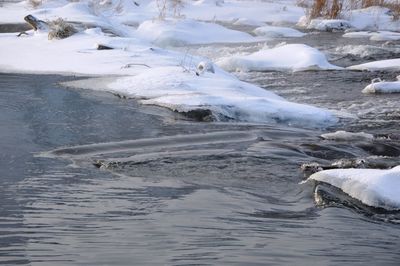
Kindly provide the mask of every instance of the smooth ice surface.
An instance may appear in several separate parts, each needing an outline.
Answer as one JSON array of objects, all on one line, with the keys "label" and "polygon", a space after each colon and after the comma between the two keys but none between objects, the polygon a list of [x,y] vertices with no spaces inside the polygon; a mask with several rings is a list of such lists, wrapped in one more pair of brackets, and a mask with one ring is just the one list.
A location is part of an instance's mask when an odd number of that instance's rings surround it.
[{"label": "smooth ice surface", "polygon": [[352,197],[359,200],[365,204],[370,206],[384,208],[388,210],[400,209],[400,193],[398,193],[398,189],[400,186],[400,166],[398,166],[389,170],[367,169],[341,169],[325,170],[314,174],[309,177],[310,179],[322,182],[328,183],[340,189]]},{"label": "smooth ice surface", "polygon": [[277,37],[302,37],[306,35],[306,34],[299,31],[298,30],[286,27],[270,26],[261,26],[263,27],[259,27],[254,30],[254,33],[259,36],[272,37],[272,38]]},{"label": "smooth ice surface", "polygon": [[230,71],[240,70],[243,71],[292,71],[319,70],[334,70],[341,69],[340,67],[330,64],[323,53],[316,49],[303,44],[288,44],[269,49],[264,49],[249,55],[241,56],[235,56],[223,58],[218,61],[217,64],[224,69]]}]

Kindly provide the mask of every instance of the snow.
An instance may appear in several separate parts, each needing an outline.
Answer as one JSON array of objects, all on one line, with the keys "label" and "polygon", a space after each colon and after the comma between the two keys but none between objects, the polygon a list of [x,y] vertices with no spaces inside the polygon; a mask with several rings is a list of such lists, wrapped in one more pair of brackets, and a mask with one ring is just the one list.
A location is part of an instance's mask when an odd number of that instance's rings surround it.
[{"label": "snow", "polygon": [[243,20],[247,19],[253,21],[277,24],[288,23],[296,23],[300,17],[304,15],[304,9],[296,5],[296,0],[265,1],[261,0],[248,1],[232,0],[216,1],[221,3],[217,5],[215,0],[205,1],[201,0],[197,1],[188,2],[186,6],[183,8],[182,13],[188,18],[206,21],[216,21],[231,22],[234,20]]},{"label": "snow", "polygon": [[336,70],[341,69],[340,67],[330,64],[323,53],[316,49],[303,44],[286,44],[270,49],[264,49],[249,55],[225,57],[217,61],[217,65],[228,71],[235,71],[239,70],[244,71],[295,71],[318,70]]},{"label": "snow", "polygon": [[364,140],[370,140],[374,138],[375,137],[371,134],[366,133],[362,132],[353,132],[341,131],[337,131],[335,132],[322,134],[321,136],[323,139],[330,140],[345,141]]},{"label": "snow", "polygon": [[145,21],[138,27],[137,32],[140,37],[155,44],[163,46],[174,46],[178,45],[181,46],[189,44],[223,43],[253,42],[258,40],[247,33],[228,29],[220,25],[212,23],[200,22],[188,19],[169,19],[161,21],[162,20]]},{"label": "snow", "polygon": [[[155,1],[140,1],[140,6],[135,5],[132,1],[124,0],[119,1],[109,0],[93,3],[89,1],[72,2],[61,0],[57,1],[46,1],[37,9],[29,9],[25,3],[13,4],[0,9],[0,22],[11,21],[8,11],[20,19],[30,12],[39,19],[46,20],[55,19],[60,16],[66,20],[76,22],[80,32],[68,38],[60,40],[48,40],[47,31],[35,32],[29,31],[27,36],[17,37],[15,33],[0,33],[0,72],[49,73],[102,76],[102,81],[92,79],[76,82],[81,87],[107,91],[136,98],[145,104],[162,106],[175,111],[184,112],[200,109],[210,110],[215,120],[263,123],[279,122],[310,127],[324,127],[334,124],[338,120],[330,111],[302,104],[292,103],[273,93],[251,84],[243,82],[216,66],[207,58],[193,56],[189,54],[163,49],[156,46],[167,45],[196,44],[227,42],[253,42],[261,39],[242,32],[228,29],[215,23],[197,21],[191,18],[195,15],[194,10],[201,16],[210,16],[210,6],[214,10],[219,10],[222,4],[224,8],[221,14],[226,14],[223,18],[229,21],[236,19],[244,21],[264,21],[266,11],[273,13],[275,22],[284,21],[288,18],[298,17],[299,9],[290,0],[272,4],[262,2],[256,7],[253,3],[238,1],[194,1],[187,4],[182,12],[188,13],[187,18],[168,18],[164,20],[156,19],[158,13]],[[99,44],[114,48],[110,50],[96,50]],[[195,69],[199,64],[203,66],[204,70]],[[130,26],[137,23],[138,28]],[[260,6],[267,9],[260,10]]]},{"label": "snow", "polygon": [[368,38],[372,41],[393,41],[400,40],[400,33],[396,32],[386,31],[379,31],[375,32],[367,31],[360,31],[358,32],[353,32],[345,33],[342,37],[349,38]]},{"label": "snow", "polygon": [[340,189],[352,197],[359,200],[369,206],[383,208],[390,210],[396,210],[400,209],[400,194],[398,190],[400,186],[400,166],[398,166],[389,170],[367,169],[341,169],[325,170],[314,174],[309,177],[309,180],[314,180],[327,183]]},{"label": "snow", "polygon": [[179,112],[185,112],[198,109],[206,109],[211,110],[218,120],[231,119],[237,121],[254,122],[259,123],[277,121],[291,124],[304,125],[310,122],[315,125],[324,125],[337,121],[328,111],[301,104],[291,103],[271,92],[241,81],[217,68],[215,74],[206,71],[203,75],[197,76],[190,72],[185,71],[180,67],[167,67],[155,69],[149,69],[136,76],[121,78],[108,85],[111,90],[130,97],[145,98],[140,101],[144,104],[163,106]]},{"label": "snow", "polygon": [[398,59],[391,59],[375,61],[367,63],[351,66],[346,69],[363,71],[365,70],[370,71],[383,71],[381,70],[390,71],[396,71],[400,70],[400,59],[396,58]]},{"label": "snow", "polygon": [[[313,29],[321,31],[342,31],[348,29],[353,28],[352,24],[349,21],[340,19],[312,19],[308,24],[304,25],[305,23],[301,21],[297,24],[300,26],[306,26],[307,29]],[[302,19],[305,20],[305,18]]]},{"label": "snow", "polygon": [[270,26],[264,26],[256,28],[253,32],[257,34],[255,35],[275,38],[276,37],[302,37],[306,35],[306,34],[299,31],[298,30],[286,27]]},{"label": "snow", "polygon": [[390,31],[397,31],[400,27],[400,20],[394,20],[393,16],[388,8],[380,7],[376,6],[372,6],[367,8],[351,10],[340,13],[341,19],[327,19],[319,18],[310,20],[305,16],[301,17],[298,22],[298,26],[325,31],[338,30],[344,30],[350,28],[355,29],[359,31],[377,31],[381,30]]},{"label": "snow", "polygon": [[400,93],[400,81],[387,82],[385,81],[382,81],[378,82],[374,82],[365,87],[362,91],[364,93],[372,93],[370,94],[377,93]]}]

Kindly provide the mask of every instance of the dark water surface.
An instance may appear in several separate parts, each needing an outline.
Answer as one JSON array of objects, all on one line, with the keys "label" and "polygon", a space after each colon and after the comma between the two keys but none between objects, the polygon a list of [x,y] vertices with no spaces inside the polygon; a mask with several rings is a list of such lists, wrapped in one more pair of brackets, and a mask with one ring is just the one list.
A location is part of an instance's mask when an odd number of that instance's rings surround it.
[{"label": "dark water surface", "polygon": [[[0,74],[0,264],[45,265],[329,265],[348,264],[398,265],[400,260],[400,225],[364,215],[352,209],[341,206],[325,208],[316,207],[313,198],[313,187],[309,184],[299,184],[304,178],[298,167],[303,163],[312,161],[329,162],[336,159],[371,156],[376,152],[375,146],[384,147],[378,151],[396,156],[400,149],[396,143],[332,142],[320,140],[321,130],[308,130],[275,125],[200,123],[185,121],[165,110],[139,106],[132,100],[124,100],[106,93],[63,88],[56,83],[73,78],[52,76]],[[314,86],[313,95],[319,105],[331,107],[341,98],[349,99],[349,95],[358,95],[355,90],[334,100],[327,100],[327,92],[320,86]],[[392,120],[386,126],[371,126],[373,133],[398,131]],[[368,123],[362,120],[344,123],[337,128],[362,128]],[[337,80],[336,72],[329,72],[327,80]],[[39,156],[53,150],[53,156]],[[359,96],[354,96],[352,101],[359,101]]]}]

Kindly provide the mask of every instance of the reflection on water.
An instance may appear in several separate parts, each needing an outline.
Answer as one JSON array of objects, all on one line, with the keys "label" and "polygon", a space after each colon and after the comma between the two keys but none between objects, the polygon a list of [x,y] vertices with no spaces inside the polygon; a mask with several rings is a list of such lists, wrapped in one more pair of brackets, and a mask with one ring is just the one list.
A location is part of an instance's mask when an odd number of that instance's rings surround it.
[{"label": "reflection on water", "polygon": [[[315,206],[312,186],[298,183],[304,178],[298,167],[303,163],[311,161],[326,163],[344,157],[360,157],[374,154],[373,143],[336,143],[322,140],[318,137],[322,132],[271,125],[200,123],[182,122],[169,112],[140,107],[133,100],[122,100],[105,93],[64,89],[54,85],[67,77],[0,74],[0,144],[1,148],[0,175],[0,264],[55,265],[298,265],[378,262],[383,265],[396,265],[399,260],[399,227],[395,224],[369,218],[352,209],[339,207],[322,209]],[[384,144],[395,150],[399,149],[396,143]],[[326,93],[315,92],[316,100]],[[390,131],[391,127],[381,128],[381,132]]]}]

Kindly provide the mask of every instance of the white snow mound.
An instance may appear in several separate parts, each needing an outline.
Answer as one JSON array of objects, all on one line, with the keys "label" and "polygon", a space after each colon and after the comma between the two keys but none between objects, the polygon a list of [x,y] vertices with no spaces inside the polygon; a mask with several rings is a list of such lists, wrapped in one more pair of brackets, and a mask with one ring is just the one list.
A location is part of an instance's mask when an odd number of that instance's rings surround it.
[{"label": "white snow mound", "polygon": [[218,24],[202,22],[188,19],[169,19],[167,20],[152,20],[146,21],[139,25],[137,32],[140,37],[161,46],[180,46],[190,44],[224,43],[229,43],[252,42],[256,41],[257,39],[246,33],[228,29]]},{"label": "white snow mound", "polygon": [[269,49],[264,49],[249,55],[243,56],[235,56],[222,58],[216,64],[228,71],[235,71],[239,70],[244,71],[295,71],[318,70],[337,70],[343,68],[330,64],[327,60],[324,54],[318,50],[309,46],[302,44],[288,44]]},{"label": "white snow mound", "polygon": [[400,209],[400,195],[399,191],[400,183],[400,165],[390,170],[366,169],[341,169],[325,170],[314,174],[309,177],[309,179],[327,183],[340,189],[352,197],[359,200],[369,206],[383,208],[390,210],[396,210]]}]

